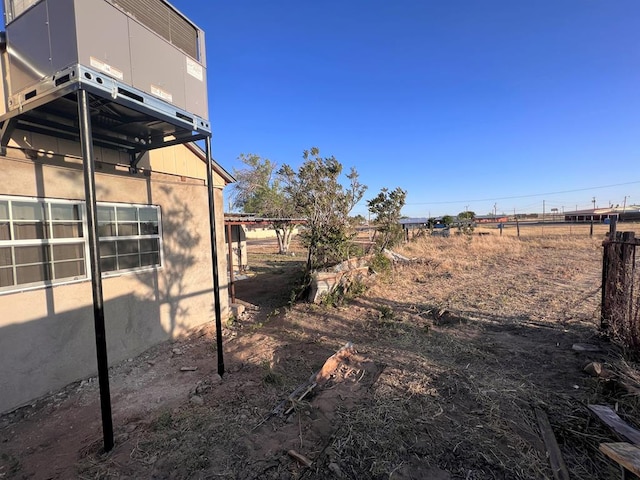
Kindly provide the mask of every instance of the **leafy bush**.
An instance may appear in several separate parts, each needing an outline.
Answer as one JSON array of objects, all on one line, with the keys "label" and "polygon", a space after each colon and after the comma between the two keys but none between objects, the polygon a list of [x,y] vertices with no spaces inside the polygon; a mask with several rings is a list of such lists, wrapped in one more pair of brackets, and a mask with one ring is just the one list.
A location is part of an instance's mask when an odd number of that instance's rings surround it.
[{"label": "leafy bush", "polygon": [[392,271],[392,263],[390,259],[381,252],[379,252],[374,256],[369,265],[372,270],[379,274],[386,274]]}]

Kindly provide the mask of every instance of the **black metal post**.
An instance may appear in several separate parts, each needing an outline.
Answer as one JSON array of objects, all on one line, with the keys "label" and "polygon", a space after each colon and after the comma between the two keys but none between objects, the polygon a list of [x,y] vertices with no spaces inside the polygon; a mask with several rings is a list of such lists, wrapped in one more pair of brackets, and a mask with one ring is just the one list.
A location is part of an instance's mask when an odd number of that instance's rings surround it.
[{"label": "black metal post", "polygon": [[216,327],[216,340],[218,368],[218,374],[223,377],[225,369],[224,366],[221,311],[220,296],[220,288],[218,262],[215,209],[213,177],[213,164],[211,150],[211,137],[209,136],[205,139],[207,163],[207,179],[209,206],[210,232],[211,242],[212,270],[213,276],[214,298],[215,317]]},{"label": "black metal post", "polygon": [[92,285],[98,372],[104,443],[104,451],[110,451],[114,445],[108,365],[102,284],[100,262],[95,183],[95,169],[91,122],[87,92],[81,89],[77,93],[81,145],[82,149],[86,208],[89,240],[90,266]]}]

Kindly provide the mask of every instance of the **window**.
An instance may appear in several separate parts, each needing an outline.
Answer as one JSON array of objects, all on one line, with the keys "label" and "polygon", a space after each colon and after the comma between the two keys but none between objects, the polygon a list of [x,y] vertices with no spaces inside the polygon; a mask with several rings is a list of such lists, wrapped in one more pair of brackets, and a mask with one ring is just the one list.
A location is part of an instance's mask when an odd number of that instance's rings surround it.
[{"label": "window", "polygon": [[[87,268],[88,248],[84,207],[82,202],[0,197],[0,292],[19,290],[27,288],[79,280],[88,278]],[[99,203],[97,207],[102,272],[108,275],[116,273],[157,267],[161,265],[161,249],[160,208],[155,206],[142,206]]]},{"label": "window", "polygon": [[141,268],[160,265],[160,233],[159,208],[152,206],[98,205],[98,226],[100,238],[101,266],[103,273]]},{"label": "window", "polygon": [[4,290],[19,286],[46,284],[63,280],[86,278],[85,246],[86,241],[84,236],[82,206],[77,202],[51,201],[39,201],[24,199],[0,199],[0,289]]}]

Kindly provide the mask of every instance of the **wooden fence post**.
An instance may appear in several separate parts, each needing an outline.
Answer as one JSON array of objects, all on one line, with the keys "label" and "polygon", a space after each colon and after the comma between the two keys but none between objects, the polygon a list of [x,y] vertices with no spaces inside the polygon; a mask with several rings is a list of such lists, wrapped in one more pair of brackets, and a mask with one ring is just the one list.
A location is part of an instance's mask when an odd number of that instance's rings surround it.
[{"label": "wooden fence post", "polygon": [[602,282],[601,317],[601,328],[611,330],[611,334],[616,336],[626,347],[634,349],[640,346],[640,325],[636,325],[638,312],[634,312],[635,303],[634,298],[635,264],[636,246],[639,242],[635,238],[635,232],[617,232],[615,222],[610,227],[609,238],[604,242]]}]

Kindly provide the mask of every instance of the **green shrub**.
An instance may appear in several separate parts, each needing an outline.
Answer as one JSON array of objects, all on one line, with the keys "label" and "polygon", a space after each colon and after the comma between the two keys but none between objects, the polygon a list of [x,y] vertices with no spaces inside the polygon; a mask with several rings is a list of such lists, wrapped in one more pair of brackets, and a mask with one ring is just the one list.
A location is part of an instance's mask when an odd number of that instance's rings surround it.
[{"label": "green shrub", "polygon": [[384,253],[378,252],[372,259],[369,266],[375,272],[379,274],[385,274],[391,272],[392,268],[392,263],[390,259],[383,254]]}]

